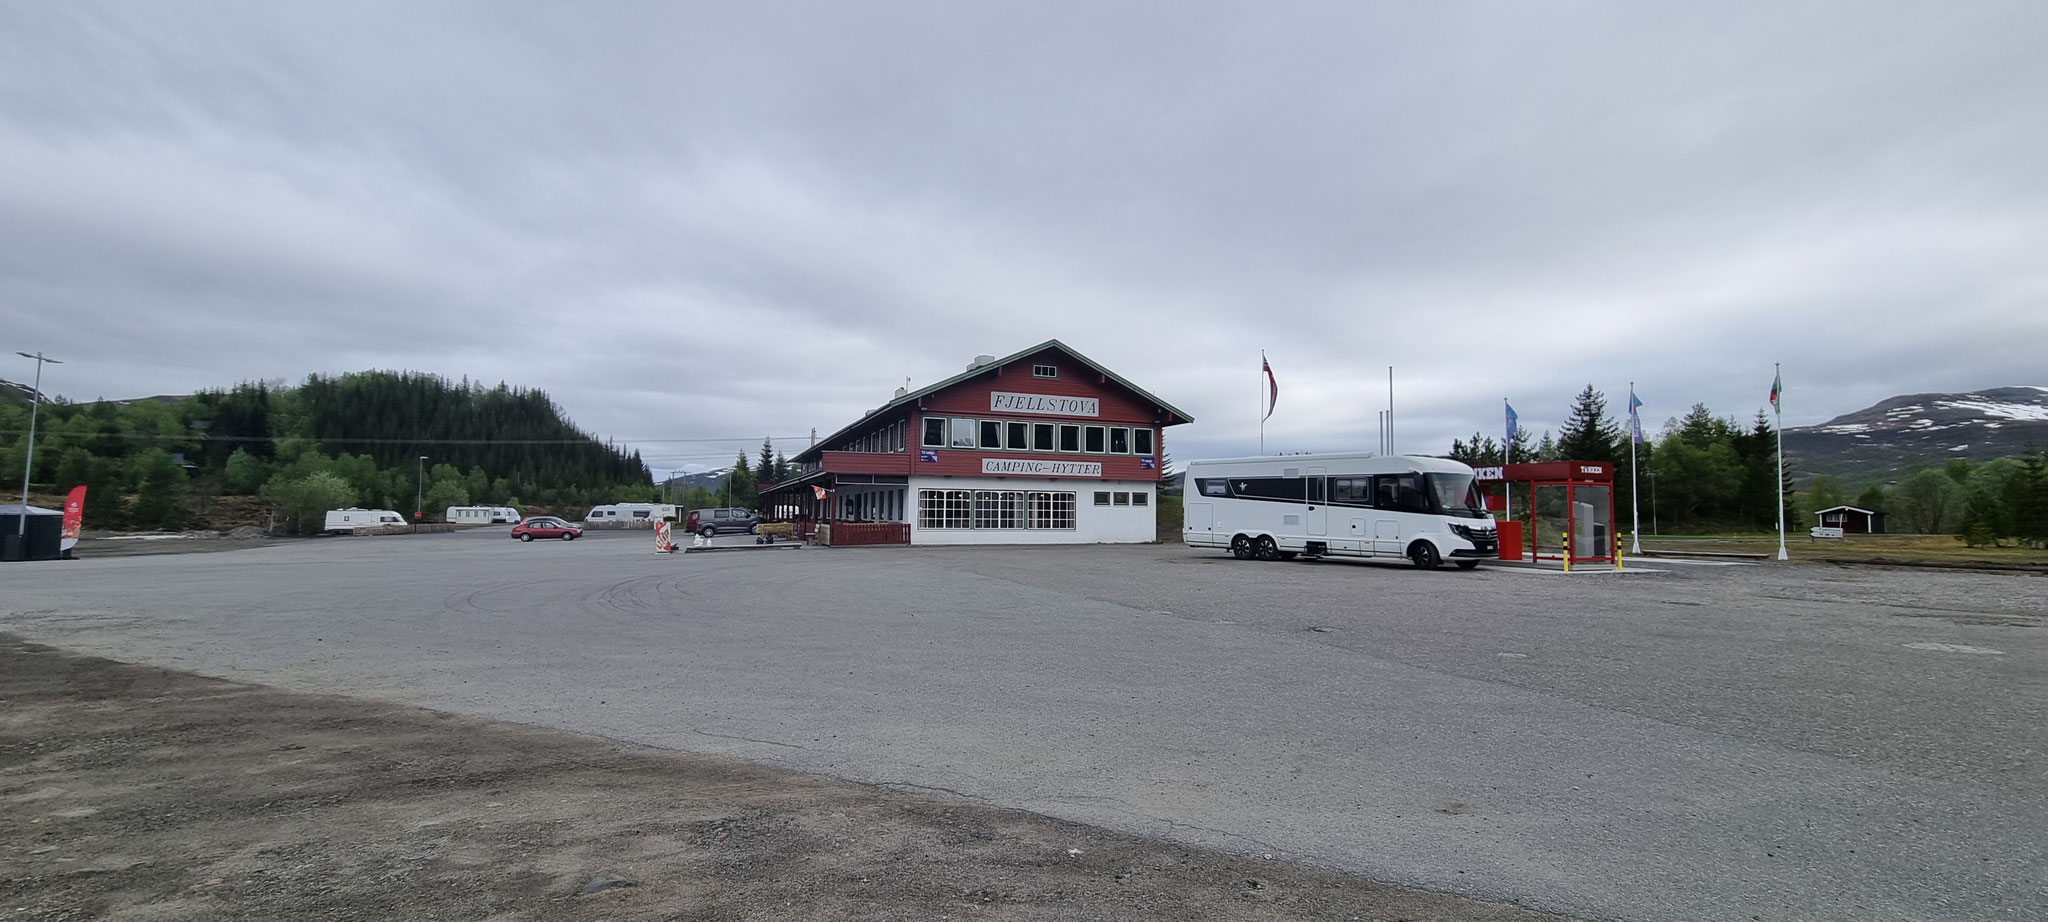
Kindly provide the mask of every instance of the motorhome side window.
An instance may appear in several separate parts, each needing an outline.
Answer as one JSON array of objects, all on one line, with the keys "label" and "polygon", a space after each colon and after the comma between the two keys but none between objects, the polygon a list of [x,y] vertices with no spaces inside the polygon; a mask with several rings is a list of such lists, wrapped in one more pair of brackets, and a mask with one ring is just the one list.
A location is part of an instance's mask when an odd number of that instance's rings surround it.
[{"label": "motorhome side window", "polygon": [[1372,503],[1371,487],[1369,478],[1332,478],[1329,482],[1330,502],[1338,504],[1366,506]]},{"label": "motorhome side window", "polygon": [[1229,491],[1226,482],[1219,478],[1215,479],[1203,478],[1197,480],[1199,492],[1207,496],[1227,496]]},{"label": "motorhome side window", "polygon": [[1375,486],[1375,505],[1382,509],[1404,512],[1427,513],[1432,509],[1424,489],[1422,474],[1377,475],[1373,479]]},{"label": "motorhome side window", "polygon": [[1299,477],[1265,477],[1261,478],[1230,478],[1228,482],[1235,486],[1235,495],[1250,498],[1302,501],[1304,497],[1304,480]]}]

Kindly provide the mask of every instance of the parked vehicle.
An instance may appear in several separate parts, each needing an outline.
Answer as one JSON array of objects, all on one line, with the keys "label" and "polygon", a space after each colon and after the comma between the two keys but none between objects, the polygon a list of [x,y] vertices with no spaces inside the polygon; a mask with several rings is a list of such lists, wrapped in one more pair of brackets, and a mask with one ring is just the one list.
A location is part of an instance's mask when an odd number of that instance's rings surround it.
[{"label": "parked vehicle", "polygon": [[684,531],[708,538],[721,533],[756,533],[759,521],[754,511],[741,508],[727,508],[691,509],[684,524]]},{"label": "parked vehicle", "polygon": [[331,533],[351,533],[367,529],[406,524],[405,519],[397,511],[377,509],[349,508],[327,511],[325,518],[324,530]]},{"label": "parked vehicle", "polygon": [[676,519],[677,515],[677,508],[671,504],[641,503],[620,503],[595,506],[586,514],[584,522],[591,524],[634,520]]},{"label": "parked vehicle", "polygon": [[448,506],[443,517],[446,522],[457,524],[495,524],[516,523],[520,521],[520,515],[517,509],[510,507],[476,506]]},{"label": "parked vehicle", "polygon": [[1196,461],[1185,466],[1184,539],[1188,546],[1226,548],[1238,559],[1281,559],[1335,557],[1409,558],[1417,567],[1435,568],[1448,558],[1466,570],[1497,554],[1497,527],[1475,486],[1474,470],[1461,462],[1431,457],[1333,453]]},{"label": "parked vehicle", "polygon": [[537,516],[528,518],[511,528],[511,536],[522,541],[530,542],[536,539],[560,539],[566,541],[573,540],[581,535],[583,529],[578,525],[550,516]]}]

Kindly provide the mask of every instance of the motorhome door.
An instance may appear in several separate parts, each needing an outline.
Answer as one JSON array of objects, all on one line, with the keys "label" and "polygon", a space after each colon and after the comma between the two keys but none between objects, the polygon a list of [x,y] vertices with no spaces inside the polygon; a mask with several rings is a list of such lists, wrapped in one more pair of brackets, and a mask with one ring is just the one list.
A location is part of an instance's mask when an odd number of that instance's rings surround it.
[{"label": "motorhome door", "polygon": [[1305,518],[1306,534],[1310,536],[1323,536],[1327,535],[1326,468],[1317,466],[1307,468],[1304,486],[1306,503]]}]

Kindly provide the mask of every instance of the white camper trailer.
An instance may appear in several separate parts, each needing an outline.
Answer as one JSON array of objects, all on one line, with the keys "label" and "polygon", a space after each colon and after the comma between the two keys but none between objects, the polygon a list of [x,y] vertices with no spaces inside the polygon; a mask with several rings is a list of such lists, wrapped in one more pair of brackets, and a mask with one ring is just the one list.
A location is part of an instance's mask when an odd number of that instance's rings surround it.
[{"label": "white camper trailer", "polygon": [[1281,559],[1333,557],[1408,559],[1421,568],[1434,568],[1447,559],[1466,570],[1497,554],[1497,527],[1474,484],[1474,470],[1461,462],[1431,457],[1333,453],[1274,456],[1190,462],[1185,468],[1184,539],[1189,546],[1227,549],[1239,559]]},{"label": "white camper trailer", "polygon": [[397,511],[376,509],[349,508],[327,511],[325,519],[325,531],[332,533],[352,533],[392,526],[404,526],[405,520]]},{"label": "white camper trailer", "polygon": [[585,517],[585,522],[595,524],[639,521],[651,523],[659,519],[675,520],[677,516],[676,506],[669,504],[641,503],[620,503],[594,506]]},{"label": "white camper trailer", "polygon": [[520,521],[518,510],[511,507],[477,506],[451,506],[446,508],[444,520],[449,523],[471,525],[514,524]]}]

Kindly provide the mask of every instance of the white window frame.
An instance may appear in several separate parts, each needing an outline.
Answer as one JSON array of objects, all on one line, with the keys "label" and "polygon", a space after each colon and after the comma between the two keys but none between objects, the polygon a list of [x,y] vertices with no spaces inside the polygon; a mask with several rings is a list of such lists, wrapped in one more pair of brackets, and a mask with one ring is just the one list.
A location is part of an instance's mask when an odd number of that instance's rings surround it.
[{"label": "white window frame", "polygon": [[1056,365],[1048,364],[1034,364],[1032,367],[1032,377],[1042,379],[1057,379],[1058,375],[1058,369]]},{"label": "white window frame", "polygon": [[[1156,454],[1157,446],[1155,430],[1149,427],[1132,427],[1131,432],[1131,442],[1132,454],[1140,456],[1149,456]],[[1141,432],[1144,436],[1144,441],[1148,444],[1141,449],[1138,443]]]},{"label": "white window frame", "polygon": [[[1105,454],[1108,445],[1107,440],[1107,427],[1102,425],[1083,426],[1083,438],[1081,444],[1082,452],[1088,454]],[[1090,449],[1088,436],[1091,430],[1100,434],[1099,442],[1103,448],[1095,449]]]},{"label": "white window frame", "polygon": [[959,490],[919,489],[918,494],[918,524],[921,529],[946,530],[964,530],[972,527],[972,501],[973,491]]},{"label": "white window frame", "polygon": [[[1132,453],[1131,439],[1129,427],[1111,426],[1108,430],[1108,437],[1105,444],[1106,452],[1110,454],[1116,454],[1127,455]],[[1116,436],[1118,432],[1123,433],[1124,446],[1121,451],[1116,448]]]},{"label": "white window frame", "polygon": [[[921,448],[948,448],[947,437],[948,424],[944,417],[936,416],[927,416],[922,418],[920,426],[921,434]],[[930,440],[932,433],[932,426],[933,422],[937,422],[939,439],[936,443]]]},{"label": "white window frame", "polygon": [[[977,421],[977,447],[982,450],[1004,450],[1005,426],[1004,421],[983,419]],[[996,426],[995,438],[992,445],[988,442],[986,428],[990,426]]]},{"label": "white window frame", "polygon": [[[1063,453],[1079,453],[1083,444],[1082,426],[1078,424],[1059,424],[1057,435],[1060,437],[1056,443],[1056,449]],[[1074,434],[1074,449],[1070,451],[1064,448],[1064,435],[1070,431]]]},{"label": "white window frame", "polygon": [[[949,439],[947,448],[971,450],[978,448],[978,420],[971,418],[948,418]],[[966,429],[964,434],[959,430]]]},{"label": "white window frame", "polygon": [[[1057,451],[1057,424],[1042,422],[1033,422],[1032,427],[1032,451]],[[1049,434],[1050,448],[1037,448],[1039,442],[1037,436],[1041,429]]]},{"label": "white window frame", "polygon": [[1098,506],[1107,506],[1111,505],[1111,491],[1093,491],[1093,505]]},{"label": "white window frame", "polygon": [[1029,422],[1014,420],[1004,420],[1004,425],[1006,449],[1010,451],[1029,451],[1031,432]]}]

